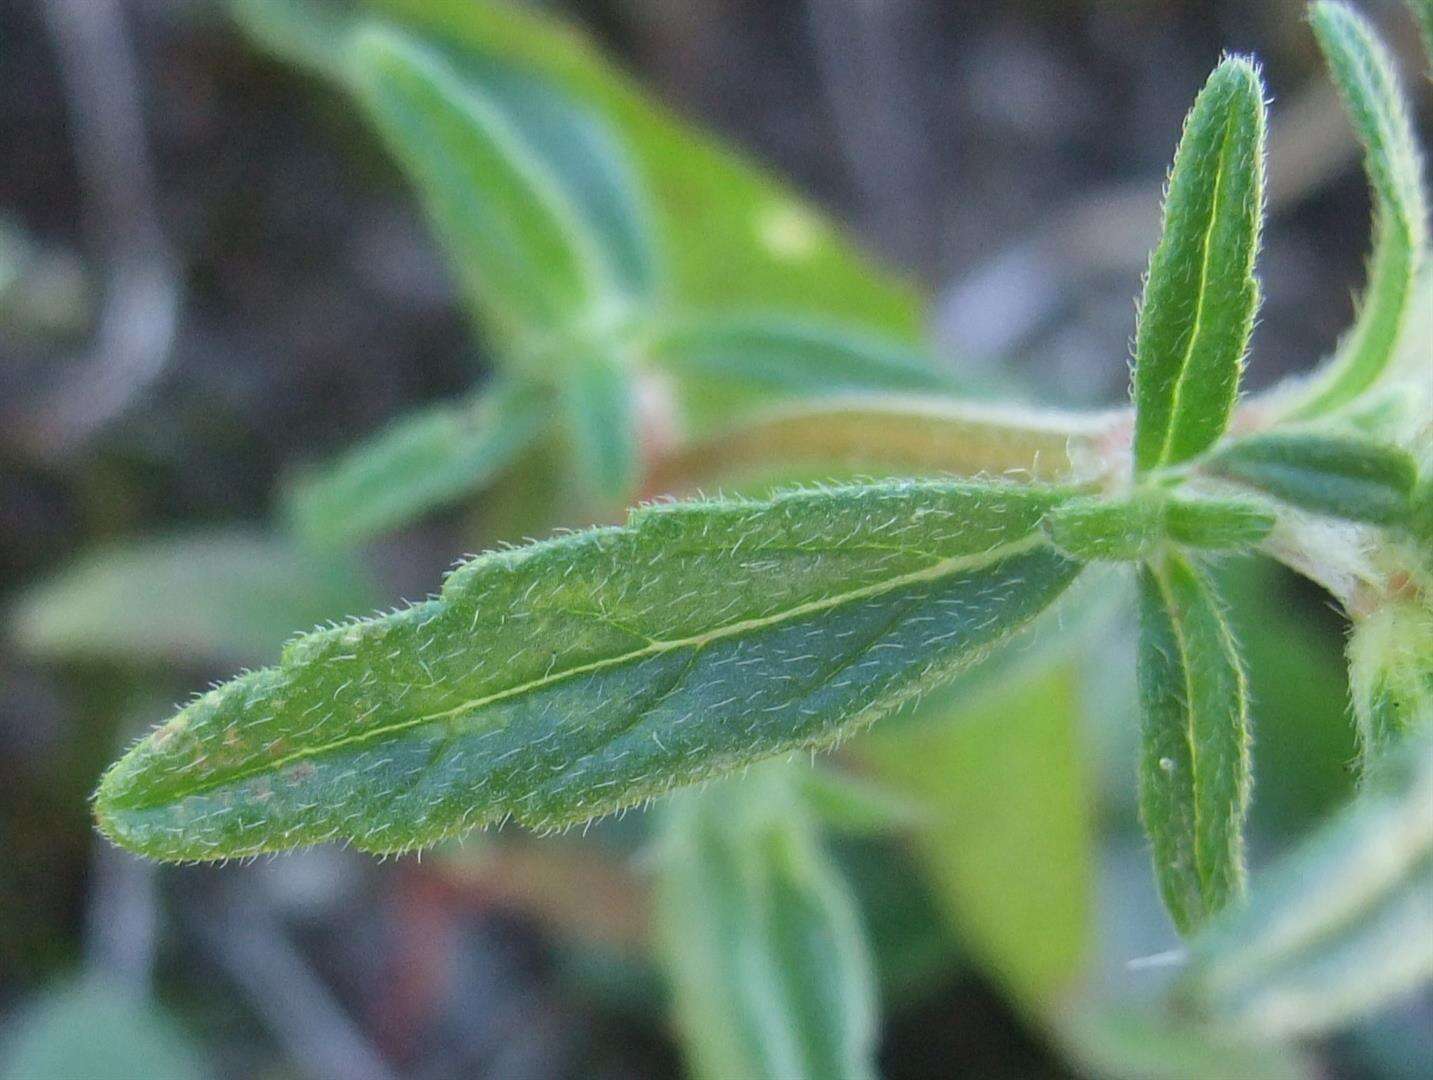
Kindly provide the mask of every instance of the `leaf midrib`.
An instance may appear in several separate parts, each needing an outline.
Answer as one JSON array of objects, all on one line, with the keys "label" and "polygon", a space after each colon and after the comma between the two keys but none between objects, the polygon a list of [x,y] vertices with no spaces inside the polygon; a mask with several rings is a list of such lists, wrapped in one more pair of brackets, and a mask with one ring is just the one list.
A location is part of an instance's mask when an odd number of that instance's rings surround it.
[{"label": "leaf midrib", "polygon": [[1050,544],[1038,528],[1026,537],[981,552],[948,557],[922,569],[895,576],[875,583],[800,604],[771,615],[735,621],[700,634],[674,639],[648,639],[648,645],[621,654],[582,664],[463,702],[452,707],[305,748],[257,766],[186,787],[151,801],[119,802],[116,807],[133,810],[149,809],[262,775],[278,772],[297,762],[326,755],[353,746],[378,741],[430,723],[439,722],[572,679],[682,648],[700,649],[716,641],[753,632],[921,582],[932,581],[970,569],[982,567]]}]

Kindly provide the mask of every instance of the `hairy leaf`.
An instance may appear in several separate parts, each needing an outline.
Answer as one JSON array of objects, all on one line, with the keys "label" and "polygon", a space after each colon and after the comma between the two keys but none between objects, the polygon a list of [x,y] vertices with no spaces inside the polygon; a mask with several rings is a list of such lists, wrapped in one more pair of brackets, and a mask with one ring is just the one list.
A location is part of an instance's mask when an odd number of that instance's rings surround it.
[{"label": "hairy leaf", "polygon": [[1138,491],[1127,498],[1084,497],[1070,500],[1054,509],[1043,523],[1055,546],[1076,558],[1087,560],[1133,561],[1147,557],[1163,538],[1163,495],[1156,491]]},{"label": "hairy leaf", "polygon": [[1350,686],[1364,760],[1365,775],[1377,769],[1378,761],[1407,734],[1420,730],[1433,732],[1433,611],[1422,601],[1393,599],[1356,622],[1348,644]]},{"label": "hairy leaf", "polygon": [[1248,804],[1250,777],[1246,680],[1233,636],[1212,586],[1201,570],[1169,551],[1158,562],[1145,565],[1140,576],[1139,688],[1143,719],[1140,783],[1141,814],[1152,843],[1156,872],[1164,901],[1180,933],[1190,933],[1243,891],[1244,876],[1242,827]]},{"label": "hairy leaf", "polygon": [[1390,56],[1363,18],[1346,4],[1323,0],[1312,7],[1311,20],[1317,38],[1365,152],[1364,162],[1374,199],[1373,252],[1369,266],[1367,292],[1353,328],[1340,345],[1334,360],[1300,399],[1292,414],[1298,417],[1317,417],[1349,403],[1375,383],[1394,355],[1410,306],[1426,240],[1426,211],[1417,143]]},{"label": "hairy leaf", "polygon": [[307,554],[280,540],[245,530],[201,531],[98,549],[24,594],[13,614],[13,631],[22,648],[41,655],[145,662],[250,663],[269,657],[297,628],[311,627],[354,611],[372,610],[380,596],[364,573],[340,557]]},{"label": "hairy leaf", "polygon": [[672,980],[677,1020],[692,1073],[700,1078],[767,1077],[853,1080],[875,1076],[876,1022],[872,969],[855,905],[839,875],[821,849],[814,825],[790,787],[789,767],[766,767],[748,777],[677,797],[666,811],[657,888],[659,941],[665,968]]},{"label": "hairy leaf", "polygon": [[559,382],[559,394],[574,472],[580,482],[586,502],[604,512],[629,505],[636,488],[640,465],[638,420],[635,404],[635,389],[629,369],[621,356],[603,352],[592,352],[577,358]]},{"label": "hairy leaf", "polygon": [[1190,547],[1217,550],[1231,550],[1255,545],[1269,535],[1275,524],[1275,515],[1263,506],[1248,500],[1204,497],[1171,496],[1165,506],[1163,513],[1164,528],[1171,539]]},{"label": "hairy leaf", "polygon": [[439,597],[391,615],[304,636],[289,644],[278,667],[249,673],[199,698],[135,748],[104,777],[96,807],[103,829],[126,847],[163,859],[216,859],[341,838],[376,852],[411,848],[510,816],[537,828],[561,827],[790,749],[827,745],[966,666],[1049,604],[1074,578],[1080,565],[1048,547],[1037,524],[1063,490],[932,480],[790,493],[765,502],[696,502],[636,511],[625,527],[598,529],[476,559],[452,573]]},{"label": "hairy leaf", "polygon": [[959,474],[965,475],[1014,473],[1044,480],[1068,479],[1076,470],[1075,460],[1102,431],[1103,421],[1065,414],[993,407],[924,396],[873,393],[840,395],[824,400],[795,402],[762,411],[690,444],[658,462],[651,483],[654,491],[680,491],[710,485],[735,485],[793,474],[819,478]]},{"label": "hairy leaf", "polygon": [[901,342],[881,338],[868,330],[794,316],[755,313],[684,320],[657,334],[649,346],[649,356],[657,365],[689,381],[743,385],[766,397],[773,393],[818,396],[854,390],[950,390],[951,380],[939,373],[929,358]]},{"label": "hairy leaf", "polygon": [[406,415],[380,433],[358,444],[334,461],[300,475],[284,494],[286,516],[303,538],[325,545],[352,543],[411,522],[427,511],[480,489],[532,444],[548,423],[549,395],[539,386],[519,379],[503,379],[465,402],[442,404]]},{"label": "hairy leaf", "polygon": [[1384,524],[1400,524],[1408,520],[1412,492],[1416,477],[1416,464],[1406,451],[1358,436],[1333,432],[1287,430],[1274,431],[1233,441],[1216,453],[1209,466],[1211,472],[1251,485],[1289,503],[1311,511],[1347,519]]},{"label": "hairy leaf", "polygon": [[[468,60],[528,76],[562,99],[580,103],[621,143],[647,191],[676,297],[688,304],[710,306],[772,305],[815,312],[868,325],[907,341],[919,341],[923,307],[915,289],[866,260],[826,218],[767,173],[668,112],[570,25],[544,12],[498,0],[369,0],[355,5],[360,23],[381,17]],[[345,39],[335,33],[329,5],[307,0],[228,0],[245,27],[272,51],[331,75],[343,65],[321,52],[324,41]],[[310,49],[295,48],[295,41],[308,42]]]},{"label": "hairy leaf", "polygon": [[1229,910],[1193,941],[1191,965],[1179,989],[1182,998],[1225,1027],[1259,1037],[1309,1035],[1341,1027],[1425,983],[1433,974],[1433,742],[1426,733],[1400,747],[1398,769],[1389,772],[1264,875],[1246,906]]},{"label": "hairy leaf", "polygon": [[619,294],[613,268],[581,213],[542,159],[491,95],[459,72],[440,54],[392,30],[371,27],[357,34],[350,57],[361,98],[377,126],[413,178],[476,311],[487,326],[508,341],[523,342],[529,350],[542,348],[532,340],[583,324],[607,325],[618,318]]},{"label": "hairy leaf", "polygon": [[1163,235],[1151,258],[1137,327],[1133,381],[1136,420],[1133,449],[1136,472],[1176,464],[1207,450],[1224,431],[1233,407],[1260,293],[1253,273],[1263,209],[1265,111],[1263,84],[1251,62],[1231,57],[1215,68],[1189,114],[1175,158],[1165,201]]}]

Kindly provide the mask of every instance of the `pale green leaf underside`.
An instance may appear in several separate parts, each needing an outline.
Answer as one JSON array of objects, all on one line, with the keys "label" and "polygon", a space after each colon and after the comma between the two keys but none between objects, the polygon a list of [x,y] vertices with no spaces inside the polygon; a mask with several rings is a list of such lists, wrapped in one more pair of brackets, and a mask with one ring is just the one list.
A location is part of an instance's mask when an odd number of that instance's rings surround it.
[{"label": "pale green leaf underside", "polygon": [[1188,934],[1242,892],[1244,881],[1242,827],[1248,804],[1250,778],[1247,684],[1232,633],[1208,579],[1198,568],[1172,552],[1148,565],[1140,573],[1139,688],[1143,719],[1140,783],[1141,815],[1150,838],[1161,893],[1177,929]]},{"label": "pale green leaf underside", "polygon": [[665,815],[657,888],[658,943],[664,967],[672,981],[675,1014],[693,1076],[709,1080],[743,1077],[779,1077],[783,1080],[857,1080],[875,1076],[876,1024],[873,976],[855,905],[836,869],[821,849],[818,834],[792,788],[791,766],[767,766],[744,779],[675,797]]},{"label": "pale green leaf underside", "polygon": [[301,537],[327,545],[348,544],[408,524],[424,513],[478,490],[514,461],[544,430],[549,421],[550,395],[539,386],[515,379],[503,379],[466,401],[438,405],[407,415],[329,463],[300,475],[284,493],[284,514]]},{"label": "pale green leaf underside", "polygon": [[1373,251],[1369,265],[1367,289],[1357,318],[1329,366],[1299,398],[1290,415],[1303,418],[1326,414],[1354,400],[1376,382],[1394,355],[1410,306],[1426,239],[1426,211],[1417,143],[1390,56],[1366,22],[1343,3],[1323,2],[1313,6],[1311,20],[1319,43],[1365,153],[1365,167],[1374,198]]},{"label": "pale green leaf underside", "polygon": [[1244,59],[1227,59],[1216,68],[1191,109],[1174,162],[1165,203],[1163,234],[1150,262],[1136,335],[1133,392],[1136,409],[1134,457],[1136,472],[1178,463],[1206,450],[1223,433],[1234,404],[1260,292],[1253,271],[1262,216],[1265,118],[1262,82],[1255,67]]},{"label": "pale green leaf underside", "polygon": [[1426,732],[1398,747],[1396,767],[1265,874],[1246,906],[1228,911],[1193,942],[1191,964],[1182,986],[1183,994],[1224,1026],[1258,1036],[1306,1036],[1341,1027],[1413,990],[1433,976],[1433,739]]},{"label": "pale green leaf underside", "polygon": [[103,780],[96,813],[107,834],[134,850],[169,860],[222,858],[336,839],[373,851],[406,850],[507,816],[541,829],[579,822],[776,753],[831,743],[969,664],[1048,605],[1074,578],[1080,565],[1049,547],[1037,525],[1062,490],[930,481],[789,493],[770,501],[686,503],[635,512],[626,527],[598,529],[476,559],[452,573],[439,597],[392,615],[306,635],[289,644],[279,667],[249,673],[199,698],[131,751]]}]

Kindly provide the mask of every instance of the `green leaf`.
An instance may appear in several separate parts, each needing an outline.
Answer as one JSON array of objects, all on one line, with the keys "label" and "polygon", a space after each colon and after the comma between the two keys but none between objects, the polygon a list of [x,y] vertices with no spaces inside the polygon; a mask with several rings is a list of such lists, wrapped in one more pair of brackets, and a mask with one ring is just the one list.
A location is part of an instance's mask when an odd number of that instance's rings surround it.
[{"label": "green leaf", "polygon": [[1049,604],[1075,577],[1080,565],[1048,547],[1037,523],[1064,491],[1010,485],[934,482],[881,484],[789,493],[764,502],[694,502],[637,511],[625,527],[597,529],[475,559],[450,575],[440,596],[399,612],[294,639],[276,668],[252,672],[200,697],[135,748],[104,777],[96,809],[102,828],[119,843],[151,856],[171,859],[219,859],[342,838],[372,852],[409,849],[509,816],[538,829],[578,822],[776,754],[831,744],[971,663]]},{"label": "green leaf", "polygon": [[1190,1080],[1194,1078],[1237,1078],[1241,1080],[1311,1080],[1321,1074],[1294,1048],[1264,1040],[1237,1036],[1171,1016],[1166,1012],[1132,1006],[1082,1005],[1062,1020],[1059,1026],[1060,1042],[1091,1076],[1109,1080]]},{"label": "green leaf", "polygon": [[1133,389],[1136,411],[1134,461],[1137,473],[1176,464],[1203,452],[1222,435],[1234,404],[1259,296],[1254,270],[1263,206],[1265,116],[1264,89],[1257,69],[1248,60],[1228,58],[1214,70],[1187,117],[1168,186],[1162,237],[1150,260],[1136,336]]},{"label": "green leaf", "polygon": [[854,901],[820,846],[816,830],[791,787],[790,767],[766,766],[745,779],[678,796],[665,811],[657,887],[657,918],[660,955],[672,984],[677,1022],[693,1076],[715,1080],[737,1077],[824,1080],[828,1078],[874,1078],[876,1041],[875,992],[870,960]]},{"label": "green leaf", "polygon": [[952,380],[938,372],[929,357],[899,341],[880,337],[867,330],[808,317],[755,312],[688,319],[658,331],[648,346],[648,359],[692,387],[688,397],[699,408],[705,395],[742,393],[753,401],[766,402],[774,395],[818,397],[856,390],[918,391],[952,389]]},{"label": "green leaf", "polygon": [[624,357],[604,352],[591,352],[576,358],[559,381],[559,395],[574,473],[578,478],[582,494],[588,504],[606,513],[629,505],[637,488],[641,464],[634,381]]},{"label": "green leaf", "polygon": [[1291,416],[1305,418],[1326,414],[1354,400],[1377,381],[1395,353],[1408,312],[1426,241],[1426,212],[1417,142],[1390,56],[1368,24],[1348,5],[1323,0],[1312,7],[1310,21],[1365,153],[1364,163],[1373,195],[1373,253],[1369,265],[1367,290],[1354,326],[1341,343],[1333,361],[1300,396]]},{"label": "green leaf", "polygon": [[1408,4],[1418,23],[1423,41],[1425,52],[1430,65],[1429,76],[1433,79],[1433,0],[1408,0]]},{"label": "green leaf", "polygon": [[[922,305],[910,285],[870,263],[819,213],[768,174],[668,112],[570,25],[541,12],[492,0],[369,0],[357,6],[360,13],[379,13],[482,70],[501,70],[528,77],[558,98],[589,111],[631,157],[639,184],[647,191],[655,226],[647,232],[661,237],[675,298],[689,306],[717,307],[763,305],[815,312],[870,326],[908,341],[921,340]],[[343,71],[343,60],[323,51],[324,41],[345,41],[334,29],[333,6],[306,0],[229,0],[241,24],[270,50],[331,76]]]},{"label": "green leaf", "polygon": [[1162,491],[1140,490],[1126,497],[1084,497],[1070,500],[1053,509],[1043,524],[1055,546],[1073,557],[1085,560],[1135,561],[1148,557],[1163,538],[1164,501]]},{"label": "green leaf", "polygon": [[1026,1009],[1043,1020],[1081,976],[1091,945],[1095,861],[1092,792],[1082,741],[1083,718],[1074,666],[1067,662],[1033,676],[1021,671],[975,698],[946,702],[940,713],[923,704],[920,717],[899,725],[879,726],[856,744],[855,751],[881,782],[908,795],[921,811],[912,840],[953,929],[990,974]]},{"label": "green leaf", "polygon": [[1417,731],[1433,731],[1433,609],[1416,600],[1391,599],[1356,621],[1348,643],[1350,689],[1359,731],[1365,775],[1377,770],[1379,760],[1408,734]]},{"label": "green leaf", "polygon": [[429,511],[480,489],[532,444],[548,423],[549,396],[542,388],[524,380],[501,379],[483,391],[460,403],[446,403],[410,413],[325,465],[299,475],[283,494],[285,516],[302,538],[323,545],[346,545],[408,524]]},{"label": "green leaf", "polygon": [[678,302],[707,309],[761,306],[827,315],[914,342],[922,340],[923,305],[911,285],[866,259],[824,216],[770,175],[665,109],[569,24],[524,6],[490,0],[368,0],[366,7],[392,15],[406,26],[464,51],[527,72],[597,113],[630,153],[648,190]]},{"label": "green leaf", "polygon": [[1159,562],[1147,564],[1140,573],[1139,689],[1143,719],[1140,783],[1141,814],[1152,844],[1157,878],[1165,903],[1179,932],[1189,934],[1244,890],[1243,826],[1248,804],[1250,780],[1247,685],[1236,644],[1212,585],[1201,571],[1178,555],[1167,551]]},{"label": "green leaf", "polygon": [[1233,550],[1253,546],[1267,537],[1276,523],[1275,515],[1262,505],[1249,500],[1205,497],[1171,496],[1164,507],[1163,522],[1165,530],[1172,540],[1190,547],[1213,550]]},{"label": "green leaf", "polygon": [[1399,524],[1408,520],[1417,465],[1406,451],[1355,435],[1332,432],[1286,430],[1274,431],[1233,441],[1219,451],[1209,463],[1210,472],[1248,484],[1293,505],[1330,516],[1382,524]]},{"label": "green leaf", "polygon": [[933,475],[1017,475],[1043,480],[1069,479],[1103,428],[1096,422],[1076,415],[991,406],[927,396],[870,393],[842,395],[823,400],[794,402],[758,412],[688,444],[658,461],[649,482],[653,491],[677,492],[709,487],[754,488],[775,478],[801,476],[816,479]]},{"label": "green leaf", "polygon": [[1230,909],[1192,943],[1190,966],[1178,989],[1180,1000],[1227,1029],[1262,1038],[1311,1035],[1342,1027],[1426,983],[1433,975],[1433,740],[1426,734],[1401,746],[1398,765],[1266,873],[1245,906]]},{"label": "green leaf", "polygon": [[151,1001],[102,980],[92,979],[63,986],[44,995],[8,1023],[0,1053],[0,1075],[10,1080],[132,1080],[194,1080],[211,1074],[196,1043]]},{"label": "green leaf", "polygon": [[913,800],[867,778],[834,769],[814,767],[797,773],[802,799],[821,824],[834,832],[854,836],[878,835],[908,828],[921,820],[922,811]]},{"label": "green leaf", "polygon": [[295,630],[378,605],[378,594],[366,575],[341,557],[307,554],[280,540],[249,531],[215,529],[114,546],[91,553],[23,595],[13,614],[12,630],[21,648],[38,655],[146,662],[239,663],[260,661],[274,652]]},{"label": "green leaf", "polygon": [[438,53],[394,31],[372,27],[359,31],[349,53],[360,100],[418,187],[436,231],[445,244],[474,309],[491,330],[530,351],[540,351],[552,334],[614,325],[621,319],[621,298],[612,265],[587,222],[554,175],[497,102]]}]

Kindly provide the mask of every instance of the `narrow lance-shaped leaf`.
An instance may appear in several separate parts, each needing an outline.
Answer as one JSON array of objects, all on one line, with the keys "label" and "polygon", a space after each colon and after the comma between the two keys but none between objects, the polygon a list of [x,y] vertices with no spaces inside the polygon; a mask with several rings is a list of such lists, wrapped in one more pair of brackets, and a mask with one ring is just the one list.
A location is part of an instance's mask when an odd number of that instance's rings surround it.
[{"label": "narrow lance-shaped leaf", "polygon": [[1406,0],[1418,23],[1425,50],[1429,77],[1433,80],[1433,0]]},{"label": "narrow lance-shaped leaf", "polygon": [[1392,598],[1356,621],[1348,643],[1350,687],[1360,738],[1365,778],[1375,774],[1384,755],[1407,735],[1416,731],[1433,732],[1433,612],[1424,601]]},{"label": "narrow lance-shaped leaf", "polygon": [[1018,474],[1044,480],[1067,480],[1077,471],[1077,460],[1110,425],[1107,419],[1055,412],[1001,407],[924,395],[881,393],[850,393],[823,400],[794,402],[760,411],[657,460],[650,480],[652,491],[678,491],[737,484],[793,474],[823,478],[960,474]]},{"label": "narrow lance-shaped leaf", "polygon": [[1400,448],[1384,445],[1358,435],[1335,432],[1283,430],[1238,439],[1221,448],[1212,459],[1208,469],[1215,474],[1240,481],[1303,509],[1346,519],[1383,524],[1399,524],[1408,520],[1417,470],[1413,457]]},{"label": "narrow lance-shaped leaf", "polygon": [[334,461],[299,476],[284,494],[286,516],[303,538],[322,544],[348,544],[409,523],[424,513],[480,489],[533,443],[549,422],[550,396],[543,388],[525,380],[504,378],[467,401],[437,405],[405,416],[380,433],[358,444]]},{"label": "narrow lance-shaped leaf", "polygon": [[792,789],[791,766],[767,766],[742,780],[679,796],[665,812],[656,892],[659,954],[672,985],[677,1023],[692,1074],[700,1079],[779,1077],[783,1080],[853,1080],[875,1076],[876,1014],[870,959],[853,899],[820,846],[815,826]]},{"label": "narrow lance-shaped leaf", "polygon": [[636,490],[640,466],[640,436],[635,387],[630,367],[618,350],[592,350],[573,358],[559,379],[559,397],[573,468],[588,504],[604,512],[629,505]]},{"label": "narrow lance-shaped leaf", "polygon": [[1177,987],[1178,997],[1221,1027],[1258,1038],[1308,1036],[1343,1027],[1425,984],[1433,974],[1433,739],[1426,732],[1401,744],[1390,767],[1373,785],[1262,876],[1247,905],[1228,910],[1191,944],[1191,964]]},{"label": "narrow lance-shaped leaf", "polygon": [[1175,159],[1165,201],[1163,235],[1151,258],[1136,335],[1133,387],[1136,417],[1133,451],[1136,472],[1176,464],[1205,451],[1223,433],[1237,396],[1241,370],[1260,293],[1253,273],[1263,209],[1265,112],[1262,82],[1256,69],[1248,60],[1229,58],[1216,68],[1191,109]]},{"label": "narrow lance-shaped leaf", "polygon": [[1242,828],[1248,804],[1250,776],[1246,680],[1233,636],[1210,582],[1199,569],[1170,551],[1140,571],[1139,685],[1143,722],[1140,780],[1141,815],[1152,843],[1156,872],[1163,898],[1178,930],[1189,934],[1243,890],[1244,881]]},{"label": "narrow lance-shaped leaf", "polygon": [[252,672],[200,697],[133,749],[103,780],[95,808],[102,828],[120,843],[157,858],[218,859],[341,838],[373,852],[409,849],[507,816],[541,829],[578,822],[782,752],[831,744],[971,663],[1053,601],[1076,575],[1080,565],[1049,547],[1037,523],[1065,492],[1024,486],[931,481],[870,485],[791,493],[763,502],[696,502],[636,511],[625,527],[597,529],[475,559],[450,575],[439,597],[391,615],[307,635],[290,642],[278,667]]},{"label": "narrow lance-shaped leaf", "polygon": [[533,335],[549,335],[561,328],[613,319],[617,299],[611,271],[591,231],[564,190],[498,104],[435,52],[395,31],[371,27],[358,33],[349,54],[362,102],[416,184],[473,305],[488,327],[506,339],[532,344]]},{"label": "narrow lance-shaped leaf", "polygon": [[1326,1],[1314,5],[1310,21],[1365,153],[1364,162],[1374,199],[1372,256],[1369,265],[1367,291],[1354,325],[1330,365],[1299,398],[1291,415],[1304,418],[1325,414],[1352,401],[1375,383],[1394,355],[1410,305],[1426,241],[1426,211],[1417,143],[1390,56],[1366,22],[1346,4]]},{"label": "narrow lance-shaped leaf", "polygon": [[356,610],[372,610],[382,595],[361,569],[338,554],[317,555],[299,550],[290,542],[245,530],[198,530],[143,542],[121,544],[95,550],[23,594],[9,621],[16,641],[25,650],[42,656],[148,663],[201,662],[258,663],[278,648],[296,627],[309,627]]}]

